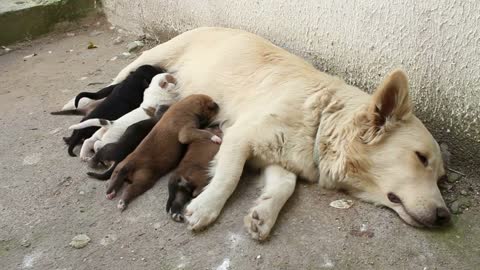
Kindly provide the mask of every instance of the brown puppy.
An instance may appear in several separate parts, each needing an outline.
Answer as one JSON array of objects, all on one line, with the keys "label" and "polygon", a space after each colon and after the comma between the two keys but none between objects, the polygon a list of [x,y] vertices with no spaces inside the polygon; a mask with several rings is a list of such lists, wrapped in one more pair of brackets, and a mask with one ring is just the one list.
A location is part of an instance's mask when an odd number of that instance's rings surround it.
[{"label": "brown puppy", "polygon": [[[209,166],[219,149],[220,145],[211,141],[210,139],[202,138],[192,142],[188,147],[187,152],[169,180],[168,186],[169,192],[169,196],[166,207],[166,211],[170,213],[172,219],[178,222],[183,222],[184,220],[182,213],[184,207],[191,199],[199,194],[208,183],[210,179],[209,171]],[[206,130],[213,133],[221,138],[222,133],[219,127],[214,128],[207,128]]]},{"label": "brown puppy", "polygon": [[217,143],[221,142],[220,138],[214,134],[208,131],[199,129],[210,123],[217,114],[219,110],[218,106],[209,96],[203,95],[191,95],[181,100],[170,107],[148,135],[133,152],[124,159],[116,168],[113,173],[107,189],[107,199],[112,199],[125,182],[129,183],[122,194],[117,206],[120,210],[124,210],[129,202],[153,186],[157,179],[163,176],[176,167],[180,161],[184,153],[185,145],[201,138],[209,139]]}]

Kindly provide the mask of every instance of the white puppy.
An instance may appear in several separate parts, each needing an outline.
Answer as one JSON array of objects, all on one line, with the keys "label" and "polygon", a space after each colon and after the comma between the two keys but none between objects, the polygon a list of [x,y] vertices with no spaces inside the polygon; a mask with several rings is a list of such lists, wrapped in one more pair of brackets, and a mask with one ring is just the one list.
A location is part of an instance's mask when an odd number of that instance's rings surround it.
[{"label": "white puppy", "polygon": [[106,144],[116,142],[130,125],[149,118],[154,114],[156,109],[163,105],[170,105],[176,101],[178,95],[176,89],[176,80],[170,73],[164,73],[154,76],[149,86],[144,93],[144,99],[140,107],[123,116],[115,121],[111,121],[103,119],[90,119],[75,125],[70,126],[69,129],[81,129],[93,126],[98,126],[102,127],[83,143],[80,154],[80,158],[84,161],[88,160],[89,156],[88,156],[92,149],[96,152]]}]

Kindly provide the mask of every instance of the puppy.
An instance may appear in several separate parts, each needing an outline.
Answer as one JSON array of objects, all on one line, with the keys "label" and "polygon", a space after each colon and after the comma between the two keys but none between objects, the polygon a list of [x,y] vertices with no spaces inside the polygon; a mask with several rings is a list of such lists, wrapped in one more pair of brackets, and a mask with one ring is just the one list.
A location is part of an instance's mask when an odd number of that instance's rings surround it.
[{"label": "puppy", "polygon": [[53,115],[86,115],[90,113],[94,109],[109,95],[110,95],[113,90],[117,84],[111,85],[104,88],[95,93],[86,92],[82,92],[68,102],[63,106],[62,110],[50,113]]},{"label": "puppy", "polygon": [[217,143],[221,142],[220,138],[209,131],[200,129],[212,121],[219,111],[219,107],[209,96],[203,95],[191,95],[174,104],[170,107],[148,135],[132,153],[117,166],[113,173],[107,189],[107,199],[112,199],[125,182],[129,183],[122,194],[117,206],[120,210],[124,210],[129,202],[153,186],[157,179],[163,176],[176,167],[180,161],[184,153],[185,145],[202,138],[209,139]]},{"label": "puppy", "polygon": [[[95,118],[101,118],[109,120],[114,120],[135,109],[141,104],[143,97],[143,93],[150,83],[152,78],[159,73],[164,71],[149,65],[145,65],[140,67],[129,75],[125,80],[114,87],[110,95],[93,110],[83,118],[81,122]],[[91,137],[99,127],[90,127],[80,130],[74,130],[71,136],[63,139],[69,145],[68,152],[70,156],[75,156],[73,150],[76,145],[82,142],[83,139]]]},{"label": "puppy", "polygon": [[130,154],[141,142],[145,138],[165,112],[169,106],[165,105],[161,105],[157,110],[154,117],[136,123],[127,128],[125,132],[117,142],[107,144],[103,147],[90,159],[89,164],[90,167],[97,167],[99,163],[104,163],[108,162],[112,163],[110,167],[105,172],[101,173],[88,172],[87,175],[100,180],[107,180],[111,177],[112,173],[118,164]]},{"label": "puppy", "polygon": [[[210,178],[209,173],[209,166],[219,149],[220,145],[211,141],[210,139],[200,138],[202,139],[195,140],[189,145],[185,155],[169,180],[168,186],[169,194],[166,207],[166,211],[170,213],[172,219],[178,222],[183,222],[184,220],[182,213],[184,207],[191,199],[199,194],[208,183]],[[215,128],[207,128],[206,130],[220,137],[223,135],[219,127]]]},{"label": "puppy", "polygon": [[137,122],[150,118],[158,107],[162,105],[169,105],[173,103],[177,97],[175,89],[176,80],[173,76],[167,73],[163,73],[154,76],[149,86],[144,92],[143,101],[138,108],[124,115],[115,121],[111,121],[104,119],[89,119],[73,126],[69,127],[69,129],[82,129],[87,127],[96,126],[101,128],[94,133],[91,137],[84,141],[80,153],[80,157],[83,161],[87,161],[89,158],[88,156],[92,149],[96,152],[106,144],[116,142],[122,135],[129,126]]}]

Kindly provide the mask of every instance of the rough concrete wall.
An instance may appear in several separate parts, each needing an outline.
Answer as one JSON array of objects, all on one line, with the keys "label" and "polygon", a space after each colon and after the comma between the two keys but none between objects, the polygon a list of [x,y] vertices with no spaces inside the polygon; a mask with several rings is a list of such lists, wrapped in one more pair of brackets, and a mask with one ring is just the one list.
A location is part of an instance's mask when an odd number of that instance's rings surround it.
[{"label": "rough concrete wall", "polygon": [[417,115],[426,123],[438,140],[447,143],[454,154],[454,161],[471,163],[479,161],[480,147],[480,1],[457,0],[445,1],[430,0],[420,1],[411,0],[397,1],[372,0],[368,1],[353,0],[329,1],[308,0],[302,1],[272,0],[239,0],[235,1],[213,0],[204,1],[190,0],[148,0],[140,1],[118,0],[104,0],[105,11],[111,22],[135,32],[145,31],[157,34],[160,39],[200,26],[221,26],[245,29],[263,36],[286,49],[311,61],[320,69],[339,76],[351,83],[371,92],[386,73],[397,67],[403,67],[409,75]]}]

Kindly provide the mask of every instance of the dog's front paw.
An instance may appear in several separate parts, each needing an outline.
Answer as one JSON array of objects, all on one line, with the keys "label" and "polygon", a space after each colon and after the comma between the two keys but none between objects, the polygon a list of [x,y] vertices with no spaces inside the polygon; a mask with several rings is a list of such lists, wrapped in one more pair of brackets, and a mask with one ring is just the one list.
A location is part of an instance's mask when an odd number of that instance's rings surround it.
[{"label": "dog's front paw", "polygon": [[215,135],[211,137],[211,141],[212,141],[217,144],[221,144],[222,142],[222,140],[219,136]]},{"label": "dog's front paw", "polygon": [[188,229],[196,231],[203,229],[215,221],[219,214],[223,205],[218,204],[219,200],[210,196],[209,196],[207,190],[202,193],[196,198],[192,200],[190,204],[186,207],[185,216],[188,223]]},{"label": "dog's front paw", "polygon": [[273,226],[275,222],[275,218],[273,218],[271,213],[269,212],[267,207],[264,207],[261,203],[251,209],[249,214],[244,218],[244,224],[252,238],[256,240],[263,241],[267,239]]}]

